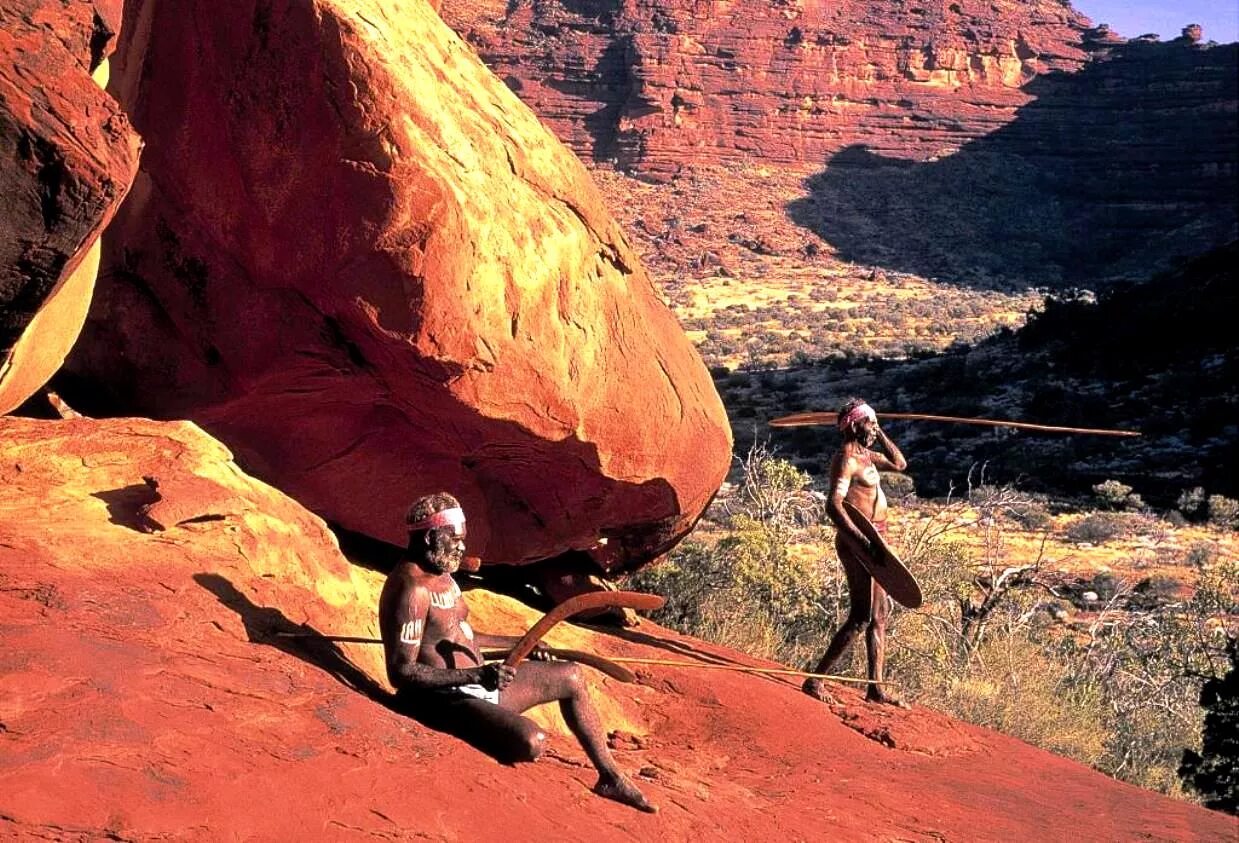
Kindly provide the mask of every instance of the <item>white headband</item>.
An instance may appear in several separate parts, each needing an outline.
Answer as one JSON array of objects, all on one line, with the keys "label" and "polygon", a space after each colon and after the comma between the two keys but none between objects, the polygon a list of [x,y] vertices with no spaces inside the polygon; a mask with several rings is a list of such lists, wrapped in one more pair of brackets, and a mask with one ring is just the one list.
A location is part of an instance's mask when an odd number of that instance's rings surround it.
[{"label": "white headband", "polygon": [[877,420],[876,412],[867,404],[862,403],[852,409],[840,419],[838,424],[840,430],[845,430],[853,423],[863,418],[867,418],[873,421]]},{"label": "white headband", "polygon": [[458,532],[465,524],[465,516],[463,510],[457,506],[436,512],[419,521],[408,524],[408,530],[412,532],[438,528],[452,527]]}]

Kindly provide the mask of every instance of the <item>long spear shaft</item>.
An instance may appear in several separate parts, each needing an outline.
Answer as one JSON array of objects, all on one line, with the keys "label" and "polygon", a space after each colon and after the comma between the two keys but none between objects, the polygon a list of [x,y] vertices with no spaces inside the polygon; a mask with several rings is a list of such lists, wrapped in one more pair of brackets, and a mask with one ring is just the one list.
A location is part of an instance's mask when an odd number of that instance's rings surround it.
[{"label": "long spear shaft", "polygon": [[[710,663],[628,657],[607,656],[606,660],[621,664],[635,664],[697,669],[745,672],[759,674],[783,675],[810,678],[819,678],[841,682],[880,685],[889,683],[860,678],[800,671],[788,668],[767,668],[739,665],[725,665]],[[277,637],[300,639],[319,638],[338,643],[382,644],[381,639],[367,637],[335,635],[321,635],[316,633],[276,632]],[[574,652],[547,648],[552,655],[562,655],[570,660]]]},{"label": "long spear shaft", "polygon": [[[947,416],[916,413],[881,412],[880,419],[918,420],[1000,427],[1006,427],[1043,432],[1099,435],[1123,437],[1133,437],[1143,435],[1139,431],[1058,426],[1003,420]],[[806,412],[772,419],[768,424],[773,427],[792,427],[818,425],[836,425],[837,415],[832,412]]]},{"label": "long spear shaft", "polygon": [[788,668],[765,668],[741,665],[725,665],[712,663],[611,656],[609,660],[625,664],[642,664],[697,669],[732,671],[760,674],[785,675],[798,677],[827,679],[839,682],[881,685],[890,683],[875,680],[801,671]]}]

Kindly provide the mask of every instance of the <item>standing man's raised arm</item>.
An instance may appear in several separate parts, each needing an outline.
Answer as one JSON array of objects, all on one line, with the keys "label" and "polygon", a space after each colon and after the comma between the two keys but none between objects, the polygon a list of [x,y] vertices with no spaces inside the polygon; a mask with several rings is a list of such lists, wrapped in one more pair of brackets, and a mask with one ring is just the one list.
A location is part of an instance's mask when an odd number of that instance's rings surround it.
[{"label": "standing man's raised arm", "polygon": [[887,435],[883,429],[877,426],[876,431],[877,440],[887,455],[884,455],[876,451],[871,452],[874,463],[879,469],[891,471],[904,471],[907,467],[907,462],[899,448]]}]

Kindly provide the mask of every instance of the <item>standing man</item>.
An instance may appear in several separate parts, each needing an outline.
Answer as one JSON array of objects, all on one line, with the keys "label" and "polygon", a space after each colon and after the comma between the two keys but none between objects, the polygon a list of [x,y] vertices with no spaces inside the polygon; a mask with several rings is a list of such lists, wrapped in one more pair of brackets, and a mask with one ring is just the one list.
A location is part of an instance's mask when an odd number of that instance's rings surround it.
[{"label": "standing man", "polygon": [[[813,673],[829,673],[862,630],[866,630],[869,684],[866,696],[868,701],[893,705],[904,705],[882,690],[884,659],[885,630],[889,609],[887,593],[869,574],[856,547],[872,555],[875,548],[849,517],[842,505],[844,499],[869,517],[877,531],[885,537],[888,505],[880,484],[880,470],[903,471],[908,465],[900,450],[879,427],[875,411],[862,399],[852,398],[839,411],[837,423],[843,438],[842,448],[832,459],[830,471],[830,493],[826,511],[837,528],[835,547],[846,576],[851,604],[847,619],[837,631]],[[806,693],[822,701],[833,702],[821,679],[809,678],[802,687]],[[877,443],[886,454],[871,449]]]},{"label": "standing man", "polygon": [[[409,539],[406,554],[388,576],[379,600],[380,625],[389,680],[397,692],[397,699],[437,724],[481,745],[504,761],[534,761],[544,752],[546,733],[520,713],[538,704],[558,701],[564,719],[600,774],[594,792],[651,814],[657,810],[615,763],[578,664],[542,660],[515,668],[497,663],[483,664],[477,647],[512,647],[518,638],[475,633],[467,621],[469,609],[452,575],[464,559],[466,519],[458,501],[447,493],[425,496],[412,505],[407,516]],[[532,658],[546,658],[536,650]]]}]

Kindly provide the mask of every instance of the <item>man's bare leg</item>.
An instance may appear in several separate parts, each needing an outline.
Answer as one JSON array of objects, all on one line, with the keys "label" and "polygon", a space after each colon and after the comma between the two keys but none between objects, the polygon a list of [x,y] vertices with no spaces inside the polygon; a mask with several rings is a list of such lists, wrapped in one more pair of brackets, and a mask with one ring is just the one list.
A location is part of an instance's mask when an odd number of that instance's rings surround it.
[{"label": "man's bare leg", "polygon": [[875,581],[872,586],[871,602],[872,608],[872,617],[867,630],[868,677],[871,681],[866,694],[867,701],[902,707],[906,707],[905,703],[883,690],[884,670],[886,624],[889,613],[889,601],[884,589]]},{"label": "man's bare leg", "polygon": [[505,763],[531,762],[537,759],[544,751],[546,739],[544,731],[535,723],[527,718],[489,702],[467,697],[435,702],[429,708],[419,707],[418,711],[432,727],[455,735]]},{"label": "man's bare leg", "polygon": [[[836,548],[845,571],[851,603],[848,616],[842,626],[836,631],[824,654],[814,669],[814,673],[830,673],[843,655],[852,645],[857,637],[870,621],[872,601],[872,589],[876,584],[858,560],[854,559],[849,550],[838,544]],[[824,680],[817,678],[808,678],[801,687],[804,692],[824,702],[832,703],[837,702],[828,691]]]},{"label": "man's bare leg", "polygon": [[619,768],[607,747],[606,735],[591,699],[582,671],[576,664],[561,662],[525,662],[520,666],[512,683],[500,693],[500,707],[512,712],[522,712],[536,705],[558,700],[565,721],[600,774],[594,789],[598,794],[650,813],[657,811],[636,786]]}]

